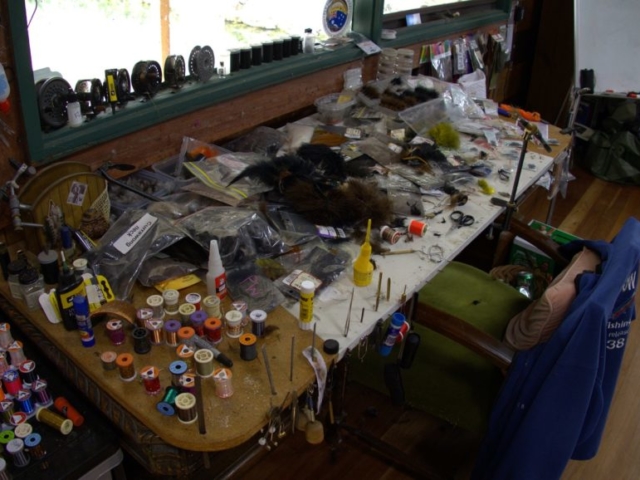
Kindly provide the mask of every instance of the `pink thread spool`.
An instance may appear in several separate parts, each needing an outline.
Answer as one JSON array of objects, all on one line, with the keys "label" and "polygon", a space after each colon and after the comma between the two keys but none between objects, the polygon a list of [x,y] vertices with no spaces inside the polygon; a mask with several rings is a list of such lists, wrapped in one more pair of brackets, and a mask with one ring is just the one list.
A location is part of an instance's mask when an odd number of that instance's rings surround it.
[{"label": "pink thread spool", "polygon": [[125,338],[124,325],[122,320],[109,320],[106,325],[106,332],[108,337],[112,344],[116,346],[125,343]]}]

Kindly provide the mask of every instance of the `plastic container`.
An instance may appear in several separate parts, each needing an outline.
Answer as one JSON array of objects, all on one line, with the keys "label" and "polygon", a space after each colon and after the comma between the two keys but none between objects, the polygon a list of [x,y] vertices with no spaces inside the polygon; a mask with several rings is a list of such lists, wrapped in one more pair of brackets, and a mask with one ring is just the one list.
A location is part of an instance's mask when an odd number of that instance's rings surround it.
[{"label": "plastic container", "polygon": [[[166,175],[160,174],[147,170],[140,170],[130,175],[120,179],[120,181],[158,197],[164,197],[170,194],[174,191],[176,183],[173,179]],[[152,201],[137,194],[118,185],[113,184],[109,184],[109,194],[112,214],[118,216],[128,209],[143,209]]]},{"label": "plastic container", "polygon": [[318,98],[314,103],[318,112],[318,116],[320,121],[326,124],[337,124],[347,118],[356,102],[354,94],[348,93],[334,93]]},{"label": "plastic container", "polygon": [[403,111],[398,113],[399,118],[403,120],[416,134],[424,136],[432,127],[439,123],[443,122],[452,121],[447,111],[444,99],[440,98],[431,100],[409,108]]}]

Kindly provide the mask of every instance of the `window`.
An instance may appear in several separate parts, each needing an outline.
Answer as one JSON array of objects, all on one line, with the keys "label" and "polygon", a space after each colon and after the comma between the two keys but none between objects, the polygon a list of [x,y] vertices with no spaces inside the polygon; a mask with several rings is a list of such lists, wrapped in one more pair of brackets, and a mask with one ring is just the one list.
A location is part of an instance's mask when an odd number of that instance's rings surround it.
[{"label": "window", "polygon": [[[292,79],[363,58],[365,53],[351,44],[320,49],[311,61],[302,54],[287,61],[238,72],[232,81],[222,82],[214,76],[207,82],[188,82],[175,96],[171,91],[161,90],[149,101],[131,102],[117,114],[99,116],[77,128],[63,127],[51,130],[42,129],[36,92],[34,71],[46,68],[63,76],[72,87],[78,79],[104,78],[104,69],[131,69],[136,62],[153,60],[163,66],[166,56],[180,54],[187,60],[194,46],[209,46],[214,50],[216,66],[225,59],[229,49],[278,37],[304,33],[306,27],[323,37],[322,18],[327,7],[352,0],[312,0],[293,2],[287,0],[103,0],[13,0],[6,4],[15,61],[15,69],[30,161],[44,163],[64,158],[77,151],[215,104],[282,82],[283,78]],[[406,28],[392,41],[380,41],[382,28],[393,14],[405,18],[402,12],[382,16],[385,0],[354,0],[351,29],[386,48],[409,45],[506,20],[510,0],[465,0],[465,6],[475,6],[474,14],[427,25],[428,16],[420,9],[421,25]]]}]

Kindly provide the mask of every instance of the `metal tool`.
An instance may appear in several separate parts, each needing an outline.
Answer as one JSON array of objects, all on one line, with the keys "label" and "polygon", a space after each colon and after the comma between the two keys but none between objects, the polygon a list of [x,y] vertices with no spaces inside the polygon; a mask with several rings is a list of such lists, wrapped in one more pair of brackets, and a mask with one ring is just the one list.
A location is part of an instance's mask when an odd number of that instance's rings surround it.
[{"label": "metal tool", "polygon": [[351,313],[353,301],[354,296],[355,288],[353,288],[351,294],[351,300],[350,298],[349,308],[345,324],[344,333],[344,337],[347,337],[348,335],[350,324]]},{"label": "metal tool", "polygon": [[454,210],[449,216],[453,223],[451,227],[447,233],[448,234],[455,230],[464,226],[471,226],[475,222],[475,218],[473,216],[464,214],[461,210]]}]

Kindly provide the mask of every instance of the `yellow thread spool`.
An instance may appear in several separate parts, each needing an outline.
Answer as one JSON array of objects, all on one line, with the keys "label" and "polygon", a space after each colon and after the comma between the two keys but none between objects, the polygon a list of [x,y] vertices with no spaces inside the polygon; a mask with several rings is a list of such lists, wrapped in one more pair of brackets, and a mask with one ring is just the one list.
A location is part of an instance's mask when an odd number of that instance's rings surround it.
[{"label": "yellow thread spool", "polygon": [[213,374],[213,362],[214,356],[211,350],[205,349],[197,349],[194,354],[194,358],[196,365],[196,372],[199,376],[204,378],[209,377]]},{"label": "yellow thread spool", "polygon": [[44,407],[40,407],[36,412],[36,419],[41,422],[59,431],[64,435],[69,434],[73,428],[73,424],[72,420],[63,417],[51,411]]}]

